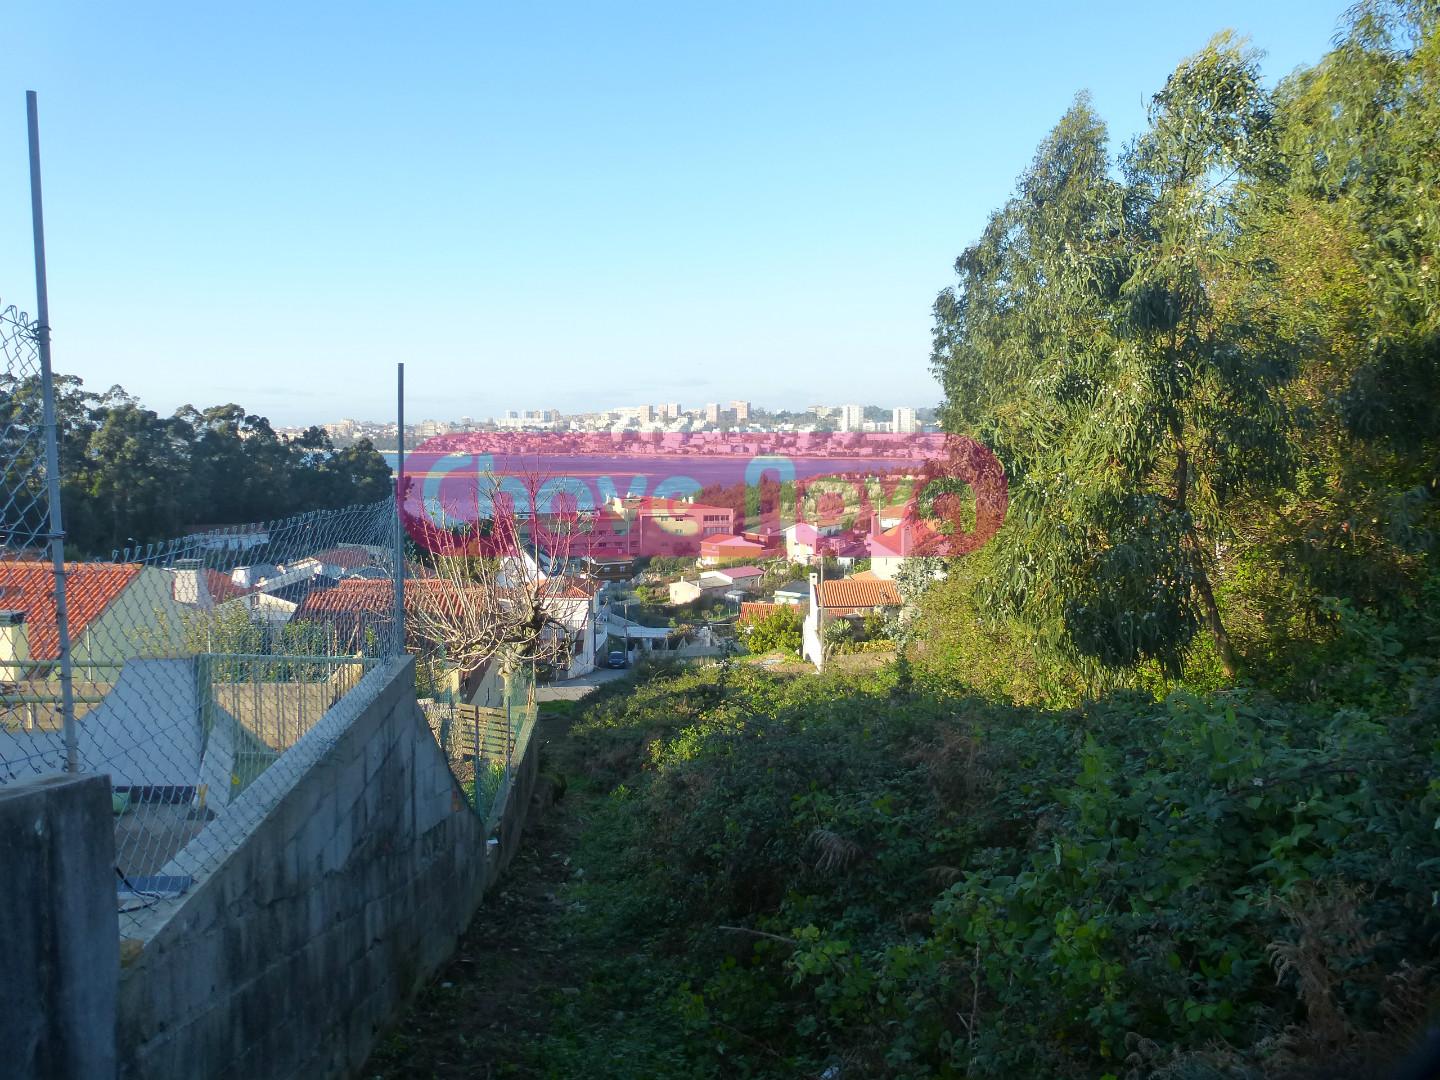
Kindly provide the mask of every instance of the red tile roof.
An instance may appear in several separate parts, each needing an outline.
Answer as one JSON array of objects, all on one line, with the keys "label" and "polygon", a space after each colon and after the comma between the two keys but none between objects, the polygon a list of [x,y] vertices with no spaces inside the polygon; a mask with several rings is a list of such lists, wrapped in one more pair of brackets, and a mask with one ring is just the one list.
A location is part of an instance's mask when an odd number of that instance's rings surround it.
[{"label": "red tile roof", "polygon": [[251,591],[236,584],[231,577],[216,570],[207,568],[204,572],[207,590],[214,603],[222,603],[245,595]]},{"label": "red tile roof", "polygon": [[892,606],[900,606],[901,599],[893,581],[884,580],[857,580],[852,578],[824,582],[820,584],[820,605],[827,609],[839,608],[858,609]]},{"label": "red tile roof", "polygon": [[568,577],[546,578],[542,586],[544,595],[565,599],[587,599],[593,597],[600,586],[596,582]]},{"label": "red tile roof", "polygon": [[[393,610],[393,584],[390,580],[346,579],[332,587],[314,590],[307,594],[296,610],[294,618],[317,618],[354,613],[389,615]],[[405,586],[405,606],[409,613],[422,606],[435,610],[444,605],[455,605],[464,602],[478,605],[489,604],[489,594],[480,585],[461,590],[448,579],[432,578],[406,579]],[[567,579],[562,584],[550,583],[540,586],[542,597],[560,599],[589,599],[594,593],[575,581]]]},{"label": "red tile roof", "polygon": [[315,554],[313,558],[322,563],[339,567],[343,569],[355,569],[372,565],[375,561],[370,552],[363,548],[351,547],[335,547]]},{"label": "red tile roof", "polygon": [[[30,657],[40,660],[58,659],[59,643],[54,600],[52,566],[46,562],[0,561],[0,609],[25,611]],[[66,563],[66,592],[69,634],[72,642],[78,640],[86,630],[124,591],[140,574],[142,567],[137,563]]]},{"label": "red tile roof", "polygon": [[[294,617],[300,618],[362,613],[374,615],[387,615],[394,611],[393,583],[388,580],[346,579],[334,586],[309,592],[298,606]],[[413,579],[405,582],[405,602],[407,610],[412,610],[422,603],[432,603],[438,600],[457,601],[461,594],[449,581],[440,579]],[[484,591],[478,587],[467,591],[477,599],[484,598]]]},{"label": "red tile roof", "polygon": [[746,623],[761,620],[774,611],[791,605],[786,605],[764,602],[743,602],[736,623]]}]

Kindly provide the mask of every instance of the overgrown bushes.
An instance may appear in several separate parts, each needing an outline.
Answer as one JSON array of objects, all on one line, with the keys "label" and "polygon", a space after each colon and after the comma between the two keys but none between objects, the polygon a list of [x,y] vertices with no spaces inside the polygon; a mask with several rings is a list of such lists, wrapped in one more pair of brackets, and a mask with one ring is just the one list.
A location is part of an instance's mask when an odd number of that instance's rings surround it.
[{"label": "overgrown bushes", "polygon": [[842,1076],[1133,1076],[1224,1069],[1233,1076],[1311,1062],[1367,1059],[1407,1038],[1432,977],[1440,924],[1433,902],[1434,872],[1440,865],[1440,786],[1433,780],[1440,737],[1440,683],[1417,683],[1412,705],[1393,715],[1284,706],[1251,693],[1112,696],[1086,708],[1052,713],[955,696],[891,668],[867,679],[781,678],[732,668],[656,678],[590,708],[577,730],[588,781],[610,792],[579,853],[587,875],[571,893],[587,929],[644,955],[641,1018],[616,1022],[586,993],[544,1051],[550,1061],[582,1060],[618,1040],[635,1061],[671,1060],[669,1075],[810,1076],[838,1063]]}]

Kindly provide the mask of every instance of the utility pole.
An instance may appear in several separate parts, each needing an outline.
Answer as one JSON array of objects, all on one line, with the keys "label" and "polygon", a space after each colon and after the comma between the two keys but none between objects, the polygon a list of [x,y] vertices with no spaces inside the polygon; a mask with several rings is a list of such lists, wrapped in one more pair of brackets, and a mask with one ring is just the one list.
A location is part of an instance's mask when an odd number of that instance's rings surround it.
[{"label": "utility pole", "polygon": [[49,523],[49,543],[53,569],[62,707],[62,717],[67,773],[79,772],[78,740],[75,722],[64,557],[64,532],[60,493],[60,468],[52,367],[38,123],[38,104],[36,91],[27,91],[27,117],[37,308],[35,331],[41,370],[42,390],[42,418],[46,447],[46,477]]}]

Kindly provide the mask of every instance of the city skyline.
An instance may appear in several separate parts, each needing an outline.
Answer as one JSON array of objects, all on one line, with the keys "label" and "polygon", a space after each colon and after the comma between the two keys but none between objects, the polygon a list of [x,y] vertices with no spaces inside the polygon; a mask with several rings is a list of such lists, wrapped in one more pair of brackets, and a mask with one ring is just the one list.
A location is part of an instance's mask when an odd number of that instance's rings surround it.
[{"label": "city skyline", "polygon": [[[422,438],[455,432],[490,430],[537,431],[600,431],[632,428],[649,431],[784,431],[891,432],[914,433],[934,429],[934,408],[903,405],[850,404],[836,405],[811,404],[800,409],[771,408],[745,400],[731,400],[725,405],[707,403],[687,408],[679,403],[618,405],[569,413],[547,408],[511,408],[496,416],[445,418],[430,416],[406,421],[406,436]],[[334,440],[351,441],[361,438],[394,438],[396,427],[394,419],[344,417],[292,425],[275,425],[277,432],[294,437],[313,426],[323,428]]]}]

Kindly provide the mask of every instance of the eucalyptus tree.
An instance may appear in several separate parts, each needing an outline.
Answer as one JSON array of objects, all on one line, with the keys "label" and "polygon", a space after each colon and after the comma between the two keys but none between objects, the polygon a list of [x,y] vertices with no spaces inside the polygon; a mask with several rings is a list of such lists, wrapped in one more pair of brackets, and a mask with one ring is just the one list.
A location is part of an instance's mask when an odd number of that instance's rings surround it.
[{"label": "eucalyptus tree", "polygon": [[1435,0],[1371,1],[1355,7],[1338,45],[1315,65],[1292,74],[1276,90],[1277,118],[1286,171],[1270,185],[1255,188],[1245,224],[1256,254],[1276,267],[1275,311],[1308,341],[1296,391],[1315,419],[1296,496],[1283,510],[1288,533],[1285,551],[1306,574],[1315,593],[1344,596],[1364,605],[1405,606],[1433,556],[1440,531],[1440,133],[1440,4]]},{"label": "eucalyptus tree", "polygon": [[1272,109],[1253,54],[1225,35],[1180,66],[1152,102],[1147,130],[1112,162],[1103,125],[1082,96],[1042,145],[1013,198],[993,216],[980,241],[956,260],[960,283],[937,299],[933,364],[946,390],[946,427],[985,440],[1006,467],[1012,503],[992,571],[979,585],[996,612],[1023,618],[1045,642],[1102,668],[1123,668],[1151,659],[1177,674],[1194,635],[1205,628],[1227,675],[1240,667],[1215,598],[1214,577],[1224,564],[1229,538],[1227,509],[1236,499],[1284,480],[1290,467],[1289,416],[1278,392],[1291,373],[1290,348],[1252,299],[1264,270],[1233,267],[1234,208],[1245,185],[1273,170]]}]

